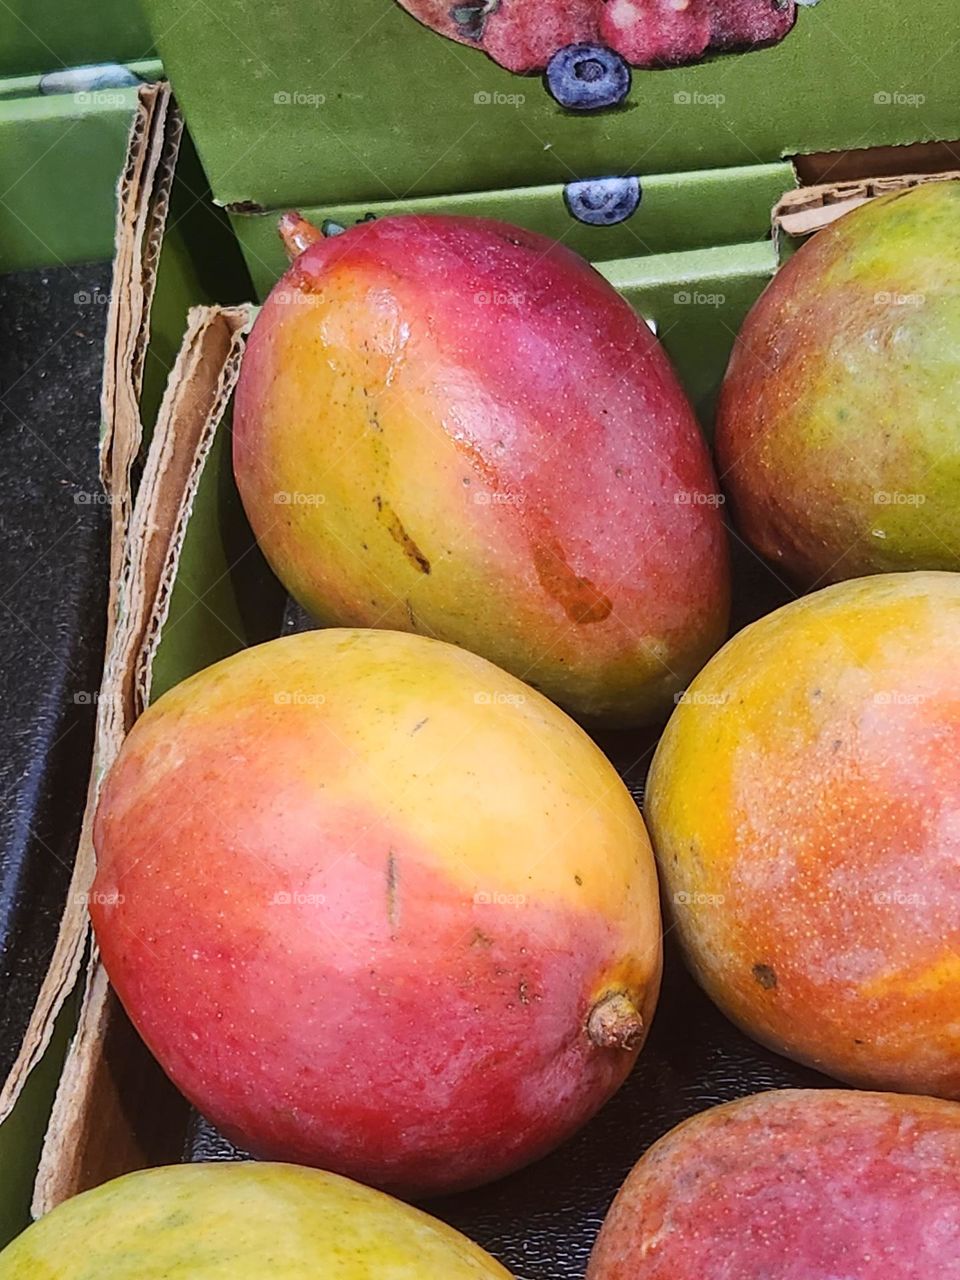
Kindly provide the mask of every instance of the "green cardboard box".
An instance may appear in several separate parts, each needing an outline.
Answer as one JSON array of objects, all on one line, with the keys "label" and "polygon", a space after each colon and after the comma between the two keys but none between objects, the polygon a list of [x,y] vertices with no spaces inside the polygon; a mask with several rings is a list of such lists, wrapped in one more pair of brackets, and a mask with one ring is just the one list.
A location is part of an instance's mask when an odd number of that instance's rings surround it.
[{"label": "green cardboard box", "polygon": [[141,6],[128,0],[100,0],[95,4],[65,4],[60,0],[9,0],[0,7],[0,78],[18,77],[88,64],[109,62],[130,63],[154,58],[153,43]]},{"label": "green cardboard box", "polygon": [[[706,423],[731,336],[778,263],[771,238],[770,207],[798,181],[793,159],[803,155],[947,140],[960,136],[960,113],[955,92],[960,11],[951,0],[923,0],[922,15],[894,0],[874,0],[867,17],[861,0],[827,0],[798,10],[796,25],[779,45],[669,69],[634,70],[630,95],[615,109],[585,115],[563,109],[549,96],[539,75],[516,75],[495,64],[481,49],[454,43],[414,20],[395,0],[354,0],[350,6],[282,0],[266,9],[252,0],[223,0],[215,15],[188,0],[144,0],[145,10],[217,203],[228,209],[260,300],[286,265],[275,231],[277,213],[293,205],[319,223],[401,211],[477,213],[502,218],[562,240],[598,265],[655,323]],[[639,177],[643,197],[634,215],[615,225],[587,225],[570,215],[569,183],[614,175]],[[820,180],[832,178],[830,162],[820,165]]]},{"label": "green cardboard box", "polygon": [[[497,66],[482,51],[455,44],[420,25],[393,0],[354,0],[348,5],[281,0],[267,7],[252,0],[222,0],[215,13],[191,0],[143,0],[159,49],[218,202],[249,207],[363,203],[545,186],[608,174],[683,174],[733,166],[766,165],[796,154],[905,143],[957,134],[956,78],[960,12],[952,0],[929,0],[907,7],[899,0],[829,0],[799,11],[795,28],[778,46],[666,70],[634,71],[632,92],[620,108],[587,116],[561,109],[535,76],[517,76]],[[645,214],[634,225],[641,240]]]},{"label": "green cardboard box", "polygon": [[[65,4],[60,0],[8,0],[0,9],[0,272],[108,259],[112,252],[114,225],[114,191],[124,158],[126,139],[136,99],[135,81],[159,78],[160,68],[142,9],[130,0],[100,0],[94,5]],[[96,65],[105,69],[97,76],[90,74]]]},{"label": "green cardboard box", "polygon": [[[110,259],[113,249],[116,184],[123,166],[127,138],[138,92],[135,86],[41,93],[41,77],[33,75],[0,81],[0,170],[5,180],[0,195],[0,273],[34,267],[47,267]],[[129,66],[130,79],[151,80],[160,77],[160,63],[146,60]]]}]

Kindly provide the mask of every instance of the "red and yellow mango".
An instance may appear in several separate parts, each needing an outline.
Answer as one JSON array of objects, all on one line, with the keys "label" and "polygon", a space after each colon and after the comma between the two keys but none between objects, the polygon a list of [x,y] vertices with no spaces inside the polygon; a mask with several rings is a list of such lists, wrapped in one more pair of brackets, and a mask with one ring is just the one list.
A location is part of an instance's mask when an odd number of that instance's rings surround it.
[{"label": "red and yellow mango", "polygon": [[255,1155],[312,1164],[409,1196],[450,1191],[494,1179],[545,1154],[584,1124],[626,1078],[652,1019],[660,976],[659,906],[653,857],[640,814],[614,770],[582,730],[546,699],[478,657],[436,641],[400,633],[330,630],[283,638],[227,659],[168,692],[136,724],[106,782],[96,820],[97,876],[90,910],[108,974],[131,1018],[171,1078],[211,1121]]},{"label": "red and yellow mango", "polygon": [[[423,632],[483,654],[579,715],[623,723],[655,720],[726,636],[729,591],[727,543],[709,455],[683,390],[647,326],[589,264],[558,244],[518,228],[482,219],[407,216],[366,223],[306,248],[270,294],[250,337],[236,394],[233,467],[258,544],[289,591],[321,622]],[[286,222],[289,238],[303,245],[307,233]]]},{"label": "red and yellow mango", "polygon": [[938,181],[882,197],[848,214],[803,245],[761,296],[739,335],[720,396],[716,440],[718,467],[740,530],[757,550],[805,586],[887,571],[960,570],[960,181]]},{"label": "red and yellow mango", "polygon": [[875,576],[834,586],[790,604],[742,631],[712,660],[686,693],[665,731],[651,768],[646,813],[667,899],[692,970],[716,1003],[750,1035],[780,1052],[854,1085],[960,1097],[960,574],[918,573]]},{"label": "red and yellow mango", "polygon": [[337,1280],[510,1280],[508,1272],[477,1246],[446,1225],[380,1193],[328,1173],[278,1164],[227,1163],[161,1168],[129,1174],[65,1202],[29,1228],[0,1254],[0,1280],[228,1280],[303,1280],[309,1276]]},{"label": "red and yellow mango", "polygon": [[629,1176],[604,1223],[587,1272],[588,1280],[849,1280],[957,1280],[960,1275],[960,1105],[935,1099],[837,1090],[785,1090],[761,1094],[704,1112],[671,1131],[646,1153]]}]

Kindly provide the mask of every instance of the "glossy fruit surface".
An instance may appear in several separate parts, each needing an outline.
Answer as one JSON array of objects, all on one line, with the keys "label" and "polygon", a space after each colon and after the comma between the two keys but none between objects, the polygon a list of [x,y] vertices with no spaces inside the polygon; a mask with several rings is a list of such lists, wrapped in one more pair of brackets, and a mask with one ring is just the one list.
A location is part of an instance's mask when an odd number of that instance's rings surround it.
[{"label": "glossy fruit surface", "polygon": [[509,1280],[508,1272],[483,1251],[445,1224],[379,1193],[328,1173],[276,1164],[228,1163],[185,1165],[133,1173],[71,1199],[34,1224],[0,1254],[0,1280],[267,1280],[302,1280],[313,1276],[336,1280]]},{"label": "glossy fruit surface", "polygon": [[761,1094],[704,1112],[673,1130],[646,1152],[625,1183],[604,1224],[588,1270],[588,1280],[836,1280],[920,1280],[927,1276],[948,1280],[960,1278],[960,1106],[928,1098],[831,1090],[786,1090]]},{"label": "glossy fruit surface", "polygon": [[649,777],[646,812],[667,900],[692,970],[721,1009],[751,1036],[793,1058],[856,1085],[959,1097],[960,949],[960,574],[915,573],[884,575],[839,584],[792,603],[743,630],[716,656],[685,693],[661,740]]},{"label": "glossy fruit surface", "polygon": [[518,228],[484,219],[406,216],[369,222],[306,248],[267,299],[249,339],[234,406],[234,468],[245,508],[263,551],[290,592],[321,622],[419,631],[472,649],[529,682],[577,714],[618,724],[657,720],[726,635],[729,591],[727,542],[710,458],[691,408],[657,340],[628,304],[587,263],[558,244]]},{"label": "glossy fruit surface", "polygon": [[719,468],[740,531],[756,549],[797,581],[809,585],[887,571],[960,568],[960,181],[934,182],[873,200],[813,236],[781,270],[750,313],[737,341],[720,397],[716,443]]},{"label": "glossy fruit surface", "polygon": [[615,771],[582,730],[540,695],[472,654],[426,638],[396,633],[328,630],[287,637],[228,658],[167,693],[136,723],[104,787],[95,827],[98,870],[90,910],[108,974],[132,1019],[168,1074],[208,1118],[246,1151],[334,1170],[410,1197],[479,1185],[534,1160],[577,1131],[625,1080],[646,1033],[656,1004],[660,971],[659,905],[652,854],[639,811]]}]

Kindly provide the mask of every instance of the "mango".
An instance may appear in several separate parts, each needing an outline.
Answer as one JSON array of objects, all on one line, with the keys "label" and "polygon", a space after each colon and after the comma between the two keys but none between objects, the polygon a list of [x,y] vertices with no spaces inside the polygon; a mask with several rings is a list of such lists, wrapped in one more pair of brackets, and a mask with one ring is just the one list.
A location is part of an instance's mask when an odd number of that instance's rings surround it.
[{"label": "mango", "polygon": [[0,1280],[266,1280],[303,1280],[310,1275],[335,1280],[510,1280],[508,1272],[477,1246],[445,1224],[377,1192],[331,1174],[279,1164],[228,1163],[161,1168],[129,1174],[65,1202],[33,1225],[0,1254]]},{"label": "mango", "polygon": [[652,764],[646,812],[668,903],[692,971],[722,1010],[751,1036],[781,1053],[855,1085],[960,1098],[960,574],[918,572],[870,577],[833,586],[788,605],[737,634],[693,682],[668,725]]},{"label": "mango", "polygon": [[718,465],[739,530],[755,549],[804,587],[892,570],[960,570],[960,182],[938,181],[876,199],[815,234],[780,271],[750,313],[737,340],[719,400],[716,442]]},{"label": "mango", "polygon": [[729,604],[728,548],[710,459],[690,406],[656,339],[632,309],[586,262],[556,243],[506,224],[472,218],[402,216],[364,223],[325,240],[296,217],[283,221],[288,244],[305,248],[266,301],[249,338],[234,404],[234,466],[239,492],[262,550],[287,589],[321,622],[419,632],[469,648],[510,671],[579,715],[621,724],[665,718],[673,697],[725,639]]},{"label": "mango", "polygon": [[960,1275],[960,1106],[929,1098],[829,1090],[785,1090],[765,1093],[711,1109],[678,1126],[648,1150],[628,1178],[606,1218],[588,1267],[587,1280],[829,1280],[956,1280]]},{"label": "mango", "polygon": [[498,1178],[546,1153],[579,1129],[625,1080],[649,1027],[658,994],[661,959],[658,892],[652,853],[640,813],[611,765],[581,729],[546,699],[482,659],[447,644],[400,632],[331,630],[284,637],[222,661],[166,693],[136,722],[104,786],[95,823],[97,868],[90,909],[107,972],[131,1018],[169,1076],[212,1122],[253,1155],[319,1166],[410,1197],[456,1190]]}]

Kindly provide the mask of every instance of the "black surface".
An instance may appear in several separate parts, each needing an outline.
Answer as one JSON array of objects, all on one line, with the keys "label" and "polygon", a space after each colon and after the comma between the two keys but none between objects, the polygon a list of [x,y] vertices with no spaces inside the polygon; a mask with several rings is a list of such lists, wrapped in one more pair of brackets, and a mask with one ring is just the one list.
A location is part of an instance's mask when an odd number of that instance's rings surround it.
[{"label": "black surface", "polygon": [[54,945],[75,855],[91,759],[96,696],[102,667],[109,549],[109,516],[97,478],[100,379],[110,265],[19,273],[0,278],[0,758],[0,1078],[5,1077],[16,1054]]},{"label": "black surface", "polygon": [[[477,1191],[426,1203],[422,1207],[458,1228],[497,1257],[519,1280],[582,1280],[592,1246],[608,1206],[631,1168],[651,1143],[687,1118],[714,1105],[765,1090],[786,1087],[816,1087],[834,1083],[754,1044],[721,1015],[689,977],[671,941],[668,918],[664,985],[650,1037],[628,1082],[580,1134],[546,1159],[509,1178]],[[740,627],[785,602],[793,593],[758,559],[735,541],[735,627]],[[597,739],[620,772],[641,809],[644,784],[657,735],[626,732]],[[227,1140],[195,1113],[184,1157],[192,1161],[244,1158]],[[311,626],[305,614],[291,605],[285,631],[303,630]]]}]

